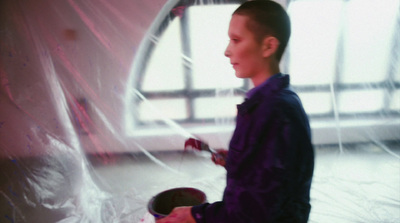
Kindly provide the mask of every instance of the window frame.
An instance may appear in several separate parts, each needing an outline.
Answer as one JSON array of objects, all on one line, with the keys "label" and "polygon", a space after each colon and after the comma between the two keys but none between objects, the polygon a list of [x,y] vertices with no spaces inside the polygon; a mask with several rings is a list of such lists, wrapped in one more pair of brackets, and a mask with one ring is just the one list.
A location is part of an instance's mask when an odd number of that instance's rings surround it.
[{"label": "window frame", "polygon": [[[395,78],[400,69],[397,63],[399,61],[400,43],[395,39],[400,39],[400,33],[398,30],[394,35],[392,43],[391,60],[389,65],[388,72],[384,81],[376,83],[359,84],[347,83],[341,83],[340,75],[342,71],[341,65],[344,52],[343,48],[344,42],[343,38],[339,38],[337,46],[336,62],[337,66],[334,72],[334,82],[327,84],[315,85],[311,84],[307,85],[291,85],[295,92],[300,93],[330,93],[333,106],[330,112],[309,115],[314,134],[314,142],[323,144],[337,143],[337,135],[345,135],[347,131],[352,132],[362,132],[365,126],[359,129],[363,124],[351,126],[354,120],[366,120],[367,126],[376,128],[377,132],[385,129],[381,132],[395,132],[399,125],[400,111],[390,109],[390,101],[393,94],[400,89],[400,84]],[[196,1],[174,0],[176,1],[168,1],[153,23],[138,49],[131,71],[132,79],[137,80],[132,88],[137,89],[137,93],[141,97],[131,97],[127,101],[127,113],[130,117],[128,121],[127,125],[133,124],[134,128],[141,129],[145,132],[153,128],[152,123],[137,120],[130,110],[133,105],[137,105],[143,98],[150,99],[154,98],[161,99],[184,97],[187,99],[188,118],[183,120],[173,120],[179,125],[190,128],[194,132],[205,132],[201,128],[205,129],[213,125],[216,121],[212,118],[206,119],[196,119],[194,116],[194,101],[196,98],[203,97],[215,96],[215,89],[194,89],[191,85],[191,62],[190,60],[191,52],[189,40],[189,36],[185,35],[188,28],[188,19],[185,13],[180,17],[180,27],[183,31],[181,37],[183,53],[182,64],[184,67],[185,88],[183,90],[169,91],[156,91],[146,92],[141,89],[141,82],[150,57],[156,46],[156,39],[162,35],[172,20],[177,17],[171,10],[178,7],[188,7],[200,4]],[[350,90],[364,90],[366,85],[371,90],[385,90],[384,105],[381,110],[374,112],[357,112],[349,114],[338,112],[337,108],[339,93]],[[281,67],[283,73],[287,73],[289,68],[290,42],[282,60]],[[241,87],[233,89],[234,96],[244,96],[246,90],[250,88],[250,83],[247,79]],[[228,128],[214,125],[213,129],[205,133],[206,135],[212,132],[223,132],[222,134],[229,135],[232,128]],[[205,4],[224,4],[241,3],[245,1],[241,0],[217,0],[215,1],[206,1]],[[383,135],[377,133],[378,137],[385,139],[394,139],[398,138],[395,133]],[[396,20],[397,20],[395,29],[400,30],[400,12],[398,12]],[[154,122],[158,128],[165,125],[164,120]],[[337,132],[337,122],[343,122],[341,132]],[[382,117],[384,113],[385,120],[376,120],[376,117]],[[343,29],[340,29],[340,36],[343,37]],[[362,137],[356,138],[353,140],[362,140]],[[295,2],[290,0],[285,3]],[[393,120],[389,124],[388,120]],[[326,126],[322,126],[325,122]],[[143,134],[149,134],[149,132]]]}]

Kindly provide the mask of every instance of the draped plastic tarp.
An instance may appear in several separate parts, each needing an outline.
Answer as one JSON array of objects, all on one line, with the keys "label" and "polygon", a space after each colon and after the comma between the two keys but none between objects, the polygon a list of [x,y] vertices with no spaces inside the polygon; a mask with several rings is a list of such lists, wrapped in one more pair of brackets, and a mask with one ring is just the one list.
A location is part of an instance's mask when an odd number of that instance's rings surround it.
[{"label": "draped plastic tarp", "polygon": [[[178,121],[162,116],[167,112],[146,100],[153,95],[140,91],[143,70],[142,64],[146,64],[161,32],[171,18],[181,18],[188,5],[212,3],[212,1],[121,0],[115,1],[98,0],[86,1],[64,0],[60,1],[42,0],[2,0],[0,7],[0,84],[0,208],[0,222],[153,222],[152,217],[147,212],[147,201],[157,193],[173,187],[190,186],[206,191],[209,202],[220,200],[224,186],[224,170],[211,163],[207,155],[183,150],[184,139],[194,135],[199,136],[214,147],[227,147],[234,124],[233,118],[222,118]],[[333,96],[333,112],[329,118],[316,116],[312,118],[313,136],[317,155],[315,174],[312,189],[312,208],[310,222],[400,222],[400,165],[399,156],[400,142],[399,89],[400,75],[399,36],[398,32],[393,37],[388,66],[389,78],[382,84],[349,85],[358,89],[371,89],[383,87],[388,109],[364,116],[356,114],[346,116],[351,122],[342,122]],[[148,102],[152,109],[148,110],[156,119],[146,123],[137,123],[143,115],[136,102]],[[203,92],[208,97],[224,97],[225,91],[218,89]],[[400,20],[398,14],[392,17],[393,29],[398,31]],[[331,84],[327,91],[335,96],[336,84]],[[349,123],[359,123],[360,130],[355,131]],[[334,137],[333,141],[323,141],[327,135]],[[317,42],[307,47],[319,47]],[[185,97],[184,90],[178,97]],[[187,33],[181,33],[184,40]],[[360,122],[366,119],[367,125]]]}]

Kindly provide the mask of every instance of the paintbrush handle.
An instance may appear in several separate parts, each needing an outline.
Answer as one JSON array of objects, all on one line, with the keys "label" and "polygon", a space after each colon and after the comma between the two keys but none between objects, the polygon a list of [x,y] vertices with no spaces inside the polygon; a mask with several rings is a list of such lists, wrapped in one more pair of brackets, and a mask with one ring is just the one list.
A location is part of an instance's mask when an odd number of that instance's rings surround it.
[{"label": "paintbrush handle", "polygon": [[215,149],[211,148],[208,144],[200,140],[193,138],[189,138],[185,143],[185,150],[187,147],[191,147],[197,150],[202,151],[210,152],[214,157],[218,159],[222,159],[225,160],[225,157],[218,153]]}]

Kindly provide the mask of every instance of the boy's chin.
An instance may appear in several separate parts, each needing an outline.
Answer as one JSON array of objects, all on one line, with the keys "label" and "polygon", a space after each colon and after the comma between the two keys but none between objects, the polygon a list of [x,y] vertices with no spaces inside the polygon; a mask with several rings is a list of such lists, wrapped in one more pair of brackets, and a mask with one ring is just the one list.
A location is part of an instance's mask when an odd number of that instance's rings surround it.
[{"label": "boy's chin", "polygon": [[238,78],[245,79],[243,78],[247,78],[249,77],[245,74],[241,72],[236,71],[235,74],[236,77]]}]

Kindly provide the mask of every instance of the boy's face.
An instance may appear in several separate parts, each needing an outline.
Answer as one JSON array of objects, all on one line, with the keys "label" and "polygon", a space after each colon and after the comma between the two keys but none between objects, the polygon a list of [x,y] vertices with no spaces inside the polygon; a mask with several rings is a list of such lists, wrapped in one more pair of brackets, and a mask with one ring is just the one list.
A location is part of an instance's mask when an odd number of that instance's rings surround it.
[{"label": "boy's face", "polygon": [[262,52],[262,44],[256,41],[254,34],[247,28],[246,24],[249,18],[247,16],[234,14],[231,19],[229,27],[228,34],[230,40],[225,52],[225,56],[229,58],[238,78],[248,78],[255,79],[261,75],[262,75],[265,70],[265,63],[264,58]]}]

